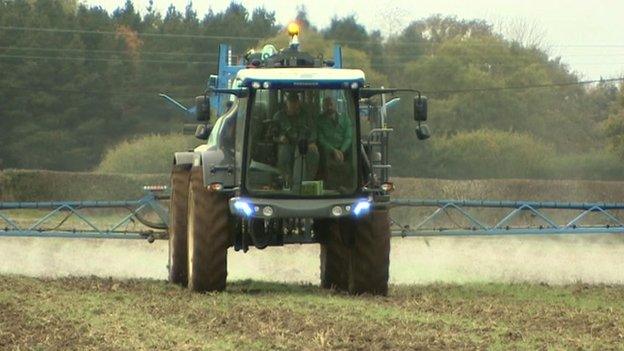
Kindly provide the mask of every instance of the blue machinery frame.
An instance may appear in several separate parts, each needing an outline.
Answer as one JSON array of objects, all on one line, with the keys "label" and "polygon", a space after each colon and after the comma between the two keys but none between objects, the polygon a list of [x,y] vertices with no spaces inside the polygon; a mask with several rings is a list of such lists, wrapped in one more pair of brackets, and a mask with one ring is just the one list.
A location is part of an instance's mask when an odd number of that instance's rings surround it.
[{"label": "blue machinery frame", "polygon": [[[44,202],[0,202],[0,236],[28,237],[87,238],[100,239],[104,238],[115,239],[146,239],[151,242],[157,239],[167,239],[166,228],[168,224],[168,211],[160,201],[169,197],[150,193],[138,200],[118,201],[66,201]],[[97,218],[84,212],[98,210],[96,209],[121,210],[127,212],[120,220],[104,225],[98,223]],[[32,222],[27,224],[18,224],[18,220],[13,220],[7,211],[20,212],[33,210],[48,210],[43,215]],[[159,221],[150,223],[164,230],[155,231],[145,226],[140,230],[128,230],[128,226],[135,223],[145,221],[142,216],[143,212],[151,212]],[[63,225],[69,217],[75,217],[81,225],[82,229],[66,228]],[[45,228],[44,225],[51,222],[56,216],[65,214],[65,218],[58,224],[51,228]]]},{"label": "blue machinery frame", "polygon": [[[393,221],[394,228],[392,234],[404,237],[411,236],[488,236],[511,235],[550,235],[573,234],[624,234],[624,223],[613,211],[624,210],[624,203],[591,203],[518,201],[466,200],[435,200],[397,199],[392,202],[394,207],[413,207],[436,208],[433,212],[424,218],[420,219],[415,227],[405,226]],[[437,219],[447,215],[449,211],[452,211],[469,224],[467,228],[441,228],[427,227]],[[506,210],[504,215],[492,224],[478,218],[468,209],[495,209]],[[563,223],[559,222],[547,214],[543,210],[561,210],[576,211],[576,215]],[[514,226],[512,221],[527,213],[542,223],[536,226],[526,227]],[[602,220],[602,224],[583,225],[583,221],[587,219],[592,214],[598,214]]]},{"label": "blue machinery frame", "polygon": [[[393,208],[407,207],[429,209],[426,215],[416,220],[414,227],[393,222],[392,235],[404,237],[533,235],[596,234],[624,234],[624,222],[613,212],[624,210],[624,203],[582,203],[519,201],[396,199],[392,203]],[[151,242],[157,239],[167,239],[168,211],[161,201],[168,200],[168,196],[150,193],[137,200],[119,201],[70,201],[48,202],[0,202],[0,237],[49,237],[72,238],[146,239]],[[87,213],[99,209],[125,210],[127,214],[114,223],[103,225],[94,217]],[[449,215],[451,211],[469,225],[462,227],[449,228],[433,227],[435,221]],[[19,225],[14,216],[20,212],[19,211],[48,210],[31,223]],[[494,224],[490,224],[474,215],[474,211],[481,211],[485,209],[497,209],[504,212],[503,216],[497,219]],[[128,229],[129,223],[145,223],[142,217],[148,212],[157,219],[156,226],[161,229],[152,230],[145,226],[141,229]],[[559,223],[543,210],[564,210],[575,211],[575,215],[563,223]],[[527,227],[514,226],[512,221],[527,213],[541,224]],[[69,216],[74,216],[82,226],[82,229],[64,228],[63,224]],[[598,214],[602,224],[582,225],[590,214]],[[45,224],[50,223],[55,216],[65,214],[65,218],[57,226],[45,228]]]}]

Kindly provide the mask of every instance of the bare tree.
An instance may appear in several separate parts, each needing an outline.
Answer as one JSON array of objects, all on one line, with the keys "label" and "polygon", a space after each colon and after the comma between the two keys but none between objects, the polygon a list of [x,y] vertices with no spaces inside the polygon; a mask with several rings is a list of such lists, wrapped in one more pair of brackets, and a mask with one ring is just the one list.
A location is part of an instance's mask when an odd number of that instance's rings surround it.
[{"label": "bare tree", "polygon": [[524,18],[517,17],[515,18],[500,18],[490,21],[492,24],[496,32],[500,33],[507,39],[517,43],[525,47],[545,50],[548,48],[545,40],[547,32],[537,20],[531,20]]},{"label": "bare tree", "polygon": [[386,38],[399,35],[401,31],[405,28],[408,21],[407,15],[408,11],[396,5],[394,1],[381,1],[377,6],[376,12],[378,13],[375,21],[383,34],[384,34]]}]

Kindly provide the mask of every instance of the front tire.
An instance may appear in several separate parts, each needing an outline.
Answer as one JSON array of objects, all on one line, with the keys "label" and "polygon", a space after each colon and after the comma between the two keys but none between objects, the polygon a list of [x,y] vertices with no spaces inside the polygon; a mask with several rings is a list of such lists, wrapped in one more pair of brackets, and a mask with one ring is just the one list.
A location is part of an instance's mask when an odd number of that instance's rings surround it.
[{"label": "front tire", "polygon": [[350,224],[352,237],[353,241],[349,263],[349,292],[353,294],[361,294],[366,293],[376,295],[387,295],[388,290],[389,268],[390,238],[390,223],[388,210],[374,210],[365,217],[360,219],[352,219]]},{"label": "front tire", "polygon": [[320,221],[317,230],[321,238],[320,265],[320,269],[321,287],[325,289],[333,289],[343,291],[347,291],[349,281],[348,277],[349,261],[350,252],[346,242],[345,243],[341,234],[341,220],[331,219]]},{"label": "front tire", "polygon": [[189,183],[191,164],[186,165],[174,165],[171,174],[171,194],[169,216],[169,273],[169,282],[186,287],[188,282],[188,254],[187,241],[188,197]]},{"label": "front tire", "polygon": [[210,191],[203,185],[203,172],[202,167],[192,167],[189,186],[188,207],[188,285],[190,290],[197,292],[220,291],[224,290],[226,286],[227,268],[227,250],[229,246],[231,229],[228,199],[223,193]]}]

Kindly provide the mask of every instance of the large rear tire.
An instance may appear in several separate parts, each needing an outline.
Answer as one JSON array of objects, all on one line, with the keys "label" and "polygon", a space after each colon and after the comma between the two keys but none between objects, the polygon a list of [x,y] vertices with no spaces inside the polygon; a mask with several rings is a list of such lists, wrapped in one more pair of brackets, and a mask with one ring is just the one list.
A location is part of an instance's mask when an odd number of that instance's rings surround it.
[{"label": "large rear tire", "polygon": [[340,220],[323,220],[318,222],[317,231],[320,237],[321,244],[320,259],[320,269],[321,287],[327,289],[332,289],[344,291],[348,290],[349,249],[341,235],[340,229],[341,225]]},{"label": "large rear tire", "polygon": [[352,242],[351,253],[349,263],[349,292],[353,294],[362,294],[366,293],[376,295],[387,295],[388,290],[389,268],[390,238],[390,224],[388,210],[374,210],[365,217],[360,219],[352,219],[350,224],[353,243]]},{"label": "large rear tire", "polygon": [[189,181],[191,164],[186,165],[174,165],[171,175],[171,192],[169,216],[169,267],[169,282],[183,286],[187,286],[188,280],[188,267],[187,228],[187,218]]},{"label": "large rear tire", "polygon": [[188,207],[188,286],[190,290],[197,292],[220,291],[224,290],[226,286],[227,268],[227,250],[230,245],[231,231],[230,216],[227,196],[222,193],[209,191],[203,184],[202,167],[192,167],[189,186]]}]

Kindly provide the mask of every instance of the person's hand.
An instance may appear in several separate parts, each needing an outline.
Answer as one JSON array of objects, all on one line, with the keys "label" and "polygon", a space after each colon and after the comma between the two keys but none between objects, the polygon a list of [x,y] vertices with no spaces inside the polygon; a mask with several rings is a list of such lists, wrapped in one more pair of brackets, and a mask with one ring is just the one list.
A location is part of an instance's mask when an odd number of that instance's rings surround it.
[{"label": "person's hand", "polygon": [[334,149],[333,152],[335,160],[339,162],[343,162],[344,160],[344,155],[340,150],[336,149]]},{"label": "person's hand", "polygon": [[316,144],[314,143],[310,143],[308,146],[308,152],[312,152],[314,153],[318,152],[318,149]]}]

